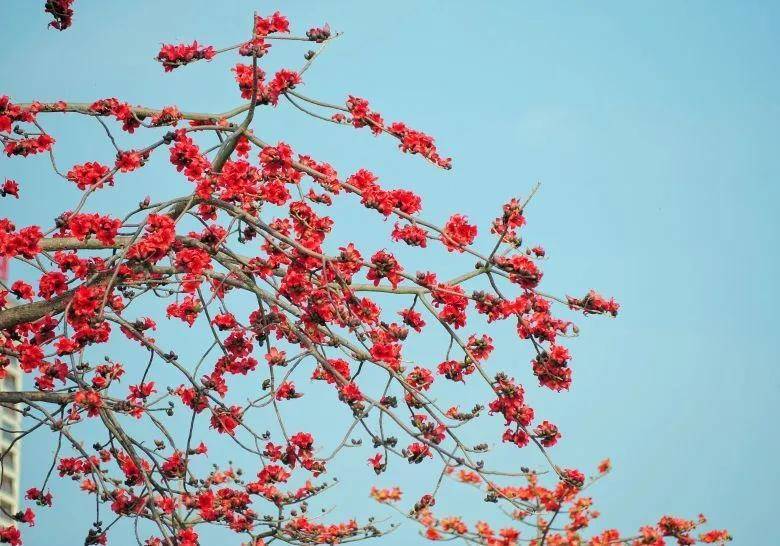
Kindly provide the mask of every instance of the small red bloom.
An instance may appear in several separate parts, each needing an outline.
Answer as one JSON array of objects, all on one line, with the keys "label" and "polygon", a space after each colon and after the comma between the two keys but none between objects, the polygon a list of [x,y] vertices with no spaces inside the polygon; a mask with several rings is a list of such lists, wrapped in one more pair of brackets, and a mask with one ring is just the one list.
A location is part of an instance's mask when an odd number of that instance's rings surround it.
[{"label": "small red bloom", "polygon": [[386,468],[386,464],[383,461],[383,457],[381,453],[378,453],[368,459],[368,464],[372,467],[376,474],[380,474]]},{"label": "small red bloom", "polygon": [[550,447],[556,444],[561,437],[561,435],[558,430],[557,426],[545,420],[533,430],[542,445],[546,447]]},{"label": "small red bloom", "polygon": [[88,390],[79,390],[74,397],[74,401],[80,406],[86,409],[88,416],[93,417],[97,416],[100,410],[103,406],[103,400],[99,393],[93,390],[86,389]]},{"label": "small red bloom", "polygon": [[423,444],[419,443],[413,443],[406,448],[407,458],[410,463],[414,463],[416,464],[421,462],[427,457],[432,457],[432,454],[428,445]]},{"label": "small red bloom", "polygon": [[102,188],[104,184],[113,185],[113,178],[111,174],[111,170],[106,166],[96,162],[88,162],[83,164],[74,166],[67,174],[67,179],[76,184],[78,188],[82,190],[88,189],[97,189]]},{"label": "small red bloom", "polygon": [[415,330],[415,331],[420,332],[425,325],[425,321],[422,319],[422,315],[418,312],[411,309],[406,309],[408,310],[399,311],[399,315],[403,318],[403,322]]},{"label": "small red bloom", "polygon": [[17,297],[21,299],[26,299],[32,301],[34,297],[33,287],[23,281],[19,280],[14,282],[11,286],[11,292]]},{"label": "small red bloom", "polygon": [[236,406],[232,406],[229,408],[220,408],[213,410],[211,420],[211,428],[215,429],[218,432],[233,435],[235,430],[241,422],[241,418],[242,412],[240,407]]},{"label": "small red bloom", "polygon": [[292,382],[284,381],[286,382],[281,383],[277,389],[275,395],[275,399],[278,401],[295,399],[304,396],[296,391],[295,386]]},{"label": "small red bloom", "polygon": [[370,269],[367,274],[367,278],[373,281],[374,285],[378,286],[382,278],[387,278],[394,289],[401,282],[402,278],[401,274],[402,268],[393,255],[383,250],[374,254],[371,258],[371,263],[374,267]]},{"label": "small red bloom", "polygon": [[449,251],[463,252],[463,247],[470,245],[476,237],[477,233],[477,228],[469,224],[465,216],[457,214],[451,217],[444,226],[444,231],[442,241]]},{"label": "small red bloom", "polygon": [[163,66],[165,72],[169,72],[179,67],[201,59],[210,60],[215,56],[216,52],[212,46],[200,46],[196,40],[191,44],[167,44],[162,46],[156,58]]},{"label": "small red bloom", "polygon": [[13,180],[7,179],[0,188],[0,197],[12,196],[18,199],[19,197],[19,186],[17,182]]}]

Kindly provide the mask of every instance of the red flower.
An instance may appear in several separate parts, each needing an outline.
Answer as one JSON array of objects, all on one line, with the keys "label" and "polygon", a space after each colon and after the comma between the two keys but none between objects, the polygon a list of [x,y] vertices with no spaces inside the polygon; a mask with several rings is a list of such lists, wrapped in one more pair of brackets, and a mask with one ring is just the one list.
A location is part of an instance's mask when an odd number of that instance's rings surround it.
[{"label": "red flower", "polygon": [[586,296],[580,299],[569,296],[567,297],[570,308],[582,310],[584,314],[594,314],[603,313],[612,315],[613,317],[617,316],[620,306],[612,297],[608,300],[593,290],[590,290]]},{"label": "red flower", "polygon": [[241,93],[241,97],[245,99],[251,99],[252,95],[253,87],[256,88],[257,98],[258,102],[263,103],[267,102],[265,87],[263,83],[265,76],[264,71],[259,68],[254,69],[252,65],[247,65],[238,63],[231,69],[235,74],[235,79]]},{"label": "red flower", "polygon": [[385,363],[393,369],[397,371],[400,367],[400,360],[401,348],[398,344],[390,343],[378,343],[371,346],[370,353],[372,358],[379,362]]},{"label": "red flower", "polygon": [[44,363],[43,359],[44,355],[43,351],[39,346],[24,342],[18,345],[16,350],[19,354],[19,361],[21,369],[26,373],[28,373],[36,369]]},{"label": "red flower", "polygon": [[280,351],[273,346],[265,356],[265,358],[269,364],[269,366],[280,365],[284,365],[286,358],[286,354],[284,351]]},{"label": "red flower", "polygon": [[[349,363],[342,359],[329,359],[328,362],[329,366],[343,378],[348,379],[350,378],[351,374]],[[312,380],[324,380],[329,384],[336,384],[338,381],[335,375],[321,366],[318,366],[312,376]]]},{"label": "red flower", "polygon": [[699,535],[699,540],[704,543],[709,543],[724,542],[731,541],[732,537],[727,530],[713,530],[706,532]]},{"label": "red flower", "polygon": [[72,339],[64,337],[59,339],[55,345],[57,351],[57,355],[62,356],[74,353],[80,349],[79,344]]},{"label": "red flower", "polygon": [[281,383],[277,389],[275,394],[275,398],[277,401],[294,399],[303,396],[301,393],[296,392],[295,385],[291,382],[286,381]]},{"label": "red flower", "polygon": [[421,198],[416,194],[408,190],[400,189],[396,189],[389,192],[394,201],[394,207],[409,215],[419,212],[422,208]]},{"label": "red flower", "polygon": [[292,148],[284,142],[280,142],[275,146],[268,146],[262,149],[259,155],[259,158],[263,168],[264,175],[269,176],[277,176],[284,179],[288,178],[292,167]]},{"label": "red flower", "polygon": [[74,13],[73,9],[71,7],[75,0],[46,0],[44,11],[52,15],[53,19],[48,26],[61,31],[65,30],[71,26]]},{"label": "red flower", "polygon": [[382,278],[386,278],[395,289],[402,279],[401,273],[402,268],[393,255],[383,250],[374,254],[370,260],[374,267],[370,269],[367,274],[367,278],[373,281],[374,285],[378,286]]},{"label": "red flower", "polygon": [[404,324],[406,324],[415,330],[415,331],[420,332],[425,325],[425,321],[422,319],[422,315],[418,312],[411,309],[406,309],[408,310],[403,310],[398,313],[403,319]]},{"label": "red flower", "polygon": [[492,338],[486,335],[482,335],[479,339],[475,335],[471,335],[468,339],[467,346],[470,356],[479,361],[487,360],[494,348],[492,344]]},{"label": "red flower", "polygon": [[346,105],[352,117],[352,124],[357,128],[368,126],[374,134],[381,134],[384,128],[384,122],[379,114],[370,110],[368,101],[359,97],[349,96]]},{"label": "red flower", "polygon": [[562,473],[562,478],[563,480],[577,488],[581,488],[584,484],[585,480],[584,474],[578,470],[574,469],[564,469]]},{"label": "red flower", "polygon": [[198,248],[185,248],[176,252],[175,261],[175,265],[180,269],[187,273],[198,275],[202,274],[206,269],[211,269],[211,255],[207,252]]},{"label": "red flower", "polygon": [[34,487],[32,488],[28,489],[25,495],[25,499],[29,500],[34,501],[39,505],[44,506],[52,506],[52,496],[50,492],[45,494],[38,489]]},{"label": "red flower", "polygon": [[216,52],[212,46],[201,47],[196,40],[191,44],[166,44],[162,46],[156,58],[163,66],[165,72],[169,72],[180,66],[182,66],[201,59],[210,60],[215,56]]},{"label": "red flower", "polygon": [[10,258],[12,258],[18,255],[28,259],[33,259],[40,251],[39,241],[44,237],[39,226],[29,226],[17,231],[12,223],[6,219],[0,219],[0,256]]},{"label": "red flower", "polygon": [[65,225],[60,229],[64,230],[68,229],[74,237],[80,240],[85,240],[93,234],[101,242],[107,245],[113,244],[118,231],[121,225],[121,220],[104,215],[81,213],[68,216]]},{"label": "red flower", "polygon": [[186,323],[191,327],[194,323],[202,309],[199,301],[192,296],[188,296],[180,303],[172,303],[167,306],[167,316],[178,318]]},{"label": "red flower", "polygon": [[362,393],[357,385],[353,382],[349,382],[339,387],[339,398],[347,404],[352,405],[365,399],[364,398]]},{"label": "red flower", "polygon": [[142,383],[138,385],[131,385],[129,388],[130,393],[127,398],[132,401],[142,401],[147,399],[152,394],[156,392],[155,385],[154,381],[147,383]]},{"label": "red flower", "polygon": [[51,149],[55,141],[52,137],[46,134],[43,134],[33,138],[25,138],[17,140],[10,139],[6,140],[4,149],[7,156],[18,155],[24,157],[48,151]]},{"label": "red flower", "polygon": [[104,183],[108,183],[109,185],[113,185],[113,180],[110,169],[104,165],[96,162],[88,162],[83,164],[74,166],[67,174],[67,179],[75,183],[79,189],[84,190],[88,188],[95,189],[102,188]]},{"label": "red flower", "polygon": [[0,197],[12,196],[18,199],[19,197],[19,186],[17,182],[13,180],[7,179],[0,188]]},{"label": "red flower", "polygon": [[449,251],[463,252],[463,247],[470,245],[474,240],[477,234],[477,228],[469,224],[465,216],[458,214],[454,214],[447,222],[444,227],[444,231],[442,241]]},{"label": "red flower", "polygon": [[263,37],[273,33],[284,33],[289,32],[289,19],[277,11],[270,16],[263,18],[256,15],[254,23],[254,34]]},{"label": "red flower", "polygon": [[174,139],[175,143],[170,149],[170,162],[191,181],[198,181],[210,167],[210,163],[201,153],[199,148],[190,137],[185,134],[183,130],[178,130],[175,134]]},{"label": "red flower", "polygon": [[134,259],[147,260],[153,262],[159,261],[168,253],[175,239],[175,223],[171,217],[164,215],[156,215],[152,214],[147,218],[146,233],[139,242],[130,247],[127,253],[128,259]]},{"label": "red flower", "polygon": [[392,232],[392,239],[395,241],[402,241],[411,246],[418,246],[424,248],[427,246],[427,240],[428,232],[419,226],[415,225],[407,225],[403,227],[396,223]]},{"label": "red flower", "polygon": [[182,115],[176,106],[166,106],[159,112],[152,117],[150,121],[152,126],[156,127],[172,125],[170,126],[176,126],[179,120],[182,119]]},{"label": "red flower", "polygon": [[422,391],[428,390],[435,380],[429,369],[418,367],[414,367],[408,374],[406,378],[410,385],[417,390]]},{"label": "red flower", "polygon": [[16,520],[26,523],[31,527],[35,525],[35,515],[33,511],[28,507],[23,513],[17,514]]},{"label": "red flower", "polygon": [[40,297],[47,299],[51,298],[54,295],[59,295],[67,291],[67,278],[61,271],[51,271],[42,275],[39,281],[39,289],[38,293]]},{"label": "red flower", "polygon": [[188,528],[180,531],[177,535],[177,542],[178,546],[199,546],[198,535],[192,528]]},{"label": "red flower", "polygon": [[561,435],[558,430],[557,426],[545,420],[538,426],[534,430],[538,440],[546,447],[550,447],[556,444],[561,437]]},{"label": "red flower", "polygon": [[220,433],[225,433],[233,436],[235,430],[241,422],[241,418],[242,412],[240,407],[236,406],[232,406],[228,409],[220,408],[213,410],[211,420],[211,427]]},{"label": "red flower", "polygon": [[512,281],[527,289],[531,289],[536,287],[542,278],[542,274],[534,262],[526,256],[518,254],[511,257],[512,258],[500,257],[495,259],[496,264],[509,274]]},{"label": "red flower", "polygon": [[103,401],[101,395],[95,391],[87,389],[88,390],[79,390],[74,397],[74,401],[80,406],[87,409],[88,416],[92,417],[97,416],[101,407],[103,407]]},{"label": "red flower", "polygon": [[0,542],[10,544],[10,546],[21,546],[22,544],[21,535],[18,529],[14,526],[7,526],[3,527],[0,527]]},{"label": "red flower", "polygon": [[468,365],[463,362],[452,360],[441,362],[438,366],[438,370],[440,374],[445,376],[446,378],[457,382],[464,381],[464,375],[470,375],[474,370],[473,365]]},{"label": "red flower", "polygon": [[450,169],[452,165],[452,158],[442,158],[439,154],[433,138],[425,133],[407,127],[404,123],[397,122],[392,124],[388,128],[388,132],[397,137],[400,141],[399,147],[403,152],[421,155],[433,163],[445,169]]},{"label": "red flower", "polygon": [[143,155],[141,153],[134,151],[130,151],[126,152],[118,152],[115,163],[115,167],[121,172],[126,173],[137,169],[143,165],[145,160],[148,156],[148,153]]},{"label": "red flower", "polygon": [[424,444],[418,443],[413,443],[407,447],[405,451],[406,451],[407,460],[411,463],[417,464],[423,461],[427,457],[432,457],[432,455],[429,446]]},{"label": "red flower", "polygon": [[273,79],[268,83],[268,96],[271,103],[275,105],[277,104],[279,96],[288,90],[293,88],[297,85],[301,83],[300,75],[296,72],[284,69],[282,69],[275,74]]},{"label": "red flower", "polygon": [[230,313],[221,313],[216,315],[212,322],[220,331],[230,330],[238,324],[234,316]]},{"label": "red flower", "polygon": [[599,464],[597,468],[600,474],[604,474],[610,471],[611,469],[611,462],[609,458],[602,460]]},{"label": "red flower", "polygon": [[568,352],[563,346],[553,346],[548,353],[541,353],[532,361],[534,374],[537,376],[541,385],[557,391],[566,390],[570,387],[571,381],[571,370],[568,366],[568,361],[570,357]]},{"label": "red flower", "polygon": [[130,133],[140,126],[140,122],[129,104],[119,101],[115,98],[97,100],[90,106],[90,110],[96,114],[104,116],[113,115],[117,120],[122,122],[122,129]]},{"label": "red flower", "polygon": [[386,464],[382,462],[383,457],[381,453],[378,453],[372,457],[368,459],[368,464],[375,470],[376,474],[380,474],[386,468]]},{"label": "red flower", "polygon": [[14,282],[11,286],[11,292],[17,297],[21,299],[26,299],[32,301],[34,297],[33,287],[23,281],[19,280]]}]

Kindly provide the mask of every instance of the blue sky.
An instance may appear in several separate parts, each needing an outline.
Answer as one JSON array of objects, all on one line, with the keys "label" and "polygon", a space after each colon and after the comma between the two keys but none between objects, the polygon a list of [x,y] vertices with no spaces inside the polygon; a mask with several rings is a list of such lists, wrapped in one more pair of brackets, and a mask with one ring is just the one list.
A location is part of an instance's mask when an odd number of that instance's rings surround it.
[{"label": "blue sky", "polygon": [[[239,41],[249,27],[252,10],[285,12],[299,31],[326,22],[344,33],[306,74],[305,93],[336,102],[348,93],[366,97],[389,119],[401,119],[436,136],[441,149],[455,159],[452,172],[439,172],[418,159],[399,155],[390,141],[316,122],[289,110],[261,114],[256,130],[266,141],[287,140],[298,150],[330,161],[344,174],[368,166],[392,186],[409,187],[422,195],[427,216],[439,221],[459,210],[485,227],[508,197],[526,194],[536,181],[543,183],[529,210],[527,236],[548,249],[544,285],[549,292],[581,294],[592,287],[616,297],[624,307],[619,320],[581,319],[582,335],[571,344],[576,379],[571,392],[552,397],[529,388],[534,403],[565,432],[556,456],[567,465],[591,466],[610,455],[616,471],[593,492],[606,524],[629,531],[668,512],[691,516],[703,511],[717,526],[731,529],[738,545],[764,542],[778,489],[776,424],[780,375],[774,343],[778,236],[780,89],[776,3],[770,2],[487,2],[435,1],[353,2],[192,2],[76,3],[74,26],[63,34],[47,29],[41,2],[4,2],[0,9],[0,32],[11,46],[0,49],[1,92],[17,99],[86,101],[113,95],[132,103],[159,106],[174,103],[184,110],[223,111],[240,102],[225,58],[165,74],[153,59],[161,43],[197,40],[222,47]],[[1,159],[0,173],[42,196],[35,208],[12,209],[1,201],[2,212],[24,224],[55,216],[76,194],[45,170],[45,162]],[[110,156],[94,122],[51,120],[50,132],[67,129],[74,135],[60,143],[63,165]],[[133,186],[99,196],[98,206],[117,206],[117,195],[133,204],[148,191],[178,196],[187,183],[161,166],[150,166],[150,173],[131,177]],[[29,544],[81,541],[86,529],[73,525],[65,503],[77,497],[65,483],[59,506],[27,534]],[[358,470],[346,466],[347,478],[326,500],[346,513],[363,510],[370,477],[360,454]],[[369,216],[376,230],[366,230],[363,215],[344,219],[339,234],[371,248],[385,245],[389,228]],[[24,444],[25,485],[32,485],[51,452],[50,438],[39,435]],[[301,48],[277,46],[268,62],[299,67]],[[494,515],[478,498],[457,499],[455,510],[478,517]],[[397,464],[398,484],[414,488],[418,475]],[[423,543],[408,525],[387,542]],[[498,356],[513,359],[511,331],[494,336],[505,348]],[[519,364],[527,374],[525,352]]]}]

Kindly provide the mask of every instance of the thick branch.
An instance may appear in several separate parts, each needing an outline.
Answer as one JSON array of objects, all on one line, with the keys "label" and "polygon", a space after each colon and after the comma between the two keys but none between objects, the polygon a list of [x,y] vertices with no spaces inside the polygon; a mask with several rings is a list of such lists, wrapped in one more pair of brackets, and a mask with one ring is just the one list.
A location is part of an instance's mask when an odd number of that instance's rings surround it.
[{"label": "thick branch", "polygon": [[24,391],[0,391],[0,404],[5,403],[10,404],[32,402],[37,402],[63,404],[70,402],[74,398],[74,393],[58,392]]},{"label": "thick branch", "polygon": [[[224,119],[230,118],[248,110],[250,106],[248,103],[225,112],[219,113],[181,112],[182,118],[185,119],[199,121],[206,121]],[[65,108],[61,108],[61,105],[57,103],[36,103],[40,112],[72,112],[89,115],[99,115],[90,109],[91,103],[74,103],[66,103]],[[160,114],[163,110],[138,106],[130,107],[130,109],[140,120]],[[17,105],[24,109],[33,107],[33,103],[21,103]]]},{"label": "thick branch", "polygon": [[10,329],[20,324],[33,322],[43,317],[48,314],[58,314],[65,310],[76,289],[65,292],[61,295],[49,300],[44,300],[13,307],[0,311],[0,330]]}]

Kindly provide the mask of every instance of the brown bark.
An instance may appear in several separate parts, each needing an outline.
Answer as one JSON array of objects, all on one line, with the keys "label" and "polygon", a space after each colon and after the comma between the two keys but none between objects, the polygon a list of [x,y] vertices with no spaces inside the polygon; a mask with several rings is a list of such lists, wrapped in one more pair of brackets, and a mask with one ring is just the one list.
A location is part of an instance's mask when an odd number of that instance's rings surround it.
[{"label": "brown bark", "polygon": [[73,393],[52,392],[30,391],[0,391],[0,404],[4,403],[11,404],[29,402],[38,402],[63,404],[71,401],[75,397]]}]

